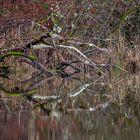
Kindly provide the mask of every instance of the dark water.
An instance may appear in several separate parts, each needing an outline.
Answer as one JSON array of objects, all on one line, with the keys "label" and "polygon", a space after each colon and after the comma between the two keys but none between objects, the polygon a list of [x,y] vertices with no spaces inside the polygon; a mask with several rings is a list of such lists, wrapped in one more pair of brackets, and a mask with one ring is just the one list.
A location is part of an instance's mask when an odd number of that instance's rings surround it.
[{"label": "dark water", "polygon": [[0,139],[3,140],[37,140],[44,140],[48,139],[53,140],[67,140],[71,139],[78,140],[83,140],[87,139],[92,140],[96,139],[97,140],[109,140],[114,139],[116,140],[121,139],[125,139],[129,140],[136,139],[138,140],[140,136],[140,131],[138,119],[137,121],[136,118],[125,118],[123,115],[113,116],[113,114],[108,113],[104,114],[104,113],[99,114],[88,112],[72,112],[65,114],[63,114],[60,112],[53,111],[51,116],[48,117],[46,114],[36,113],[33,111],[29,111],[31,112],[21,112],[1,113],[0,116]]},{"label": "dark water", "polygon": [[78,74],[67,77],[54,76],[49,78],[42,75],[28,72],[22,75],[16,71],[9,75],[8,74],[8,78],[1,77],[0,84],[0,140],[72,140],[113,140],[138,140],[140,137],[140,116],[139,109],[140,105],[139,88],[139,75],[133,75],[119,74],[115,77],[113,72],[110,79],[109,73],[104,76],[94,76],[92,72],[89,74]]}]

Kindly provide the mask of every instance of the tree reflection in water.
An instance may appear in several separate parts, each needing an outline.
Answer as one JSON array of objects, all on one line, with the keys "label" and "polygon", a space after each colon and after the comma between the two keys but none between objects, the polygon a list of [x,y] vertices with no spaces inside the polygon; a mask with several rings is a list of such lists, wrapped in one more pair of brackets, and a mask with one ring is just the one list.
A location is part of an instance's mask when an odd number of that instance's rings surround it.
[{"label": "tree reflection in water", "polygon": [[1,92],[0,105],[1,110],[0,117],[0,139],[12,139],[16,140],[23,139],[35,140],[56,139],[60,140],[65,139],[98,139],[127,139],[129,140],[133,138],[138,140],[139,136],[139,121],[140,117],[139,110],[139,100],[138,91],[139,83],[135,81],[139,80],[138,76],[131,75],[133,76],[131,78],[125,77],[113,83],[110,83],[108,78],[104,83],[106,77],[100,77],[88,78],[88,80],[82,79],[84,78],[79,79],[76,75],[64,78],[55,76],[47,78],[40,74],[38,74],[30,78],[22,81],[17,84],[15,79],[15,85],[7,86],[10,82],[11,79],[3,80],[3,84],[0,85]]}]

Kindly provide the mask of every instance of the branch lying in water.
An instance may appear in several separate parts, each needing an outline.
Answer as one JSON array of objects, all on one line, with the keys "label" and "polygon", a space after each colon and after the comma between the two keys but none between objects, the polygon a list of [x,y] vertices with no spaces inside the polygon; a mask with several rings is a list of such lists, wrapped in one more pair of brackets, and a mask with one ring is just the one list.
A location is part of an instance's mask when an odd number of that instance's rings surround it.
[{"label": "branch lying in water", "polygon": [[44,68],[41,64],[34,60],[36,60],[36,57],[29,55],[24,54],[26,53],[18,52],[7,52],[7,53],[2,55],[1,57],[0,55],[0,62],[3,62],[5,58],[9,57],[10,56],[22,57],[21,60],[21,62],[27,63],[28,64],[39,70],[47,75],[51,76],[54,75],[52,71],[51,73],[51,71]]},{"label": "branch lying in water", "polygon": [[[104,74],[103,71],[102,71],[97,67],[96,63],[95,63],[92,61],[85,55],[79,50],[73,46],[62,45],[58,45],[55,47],[59,48],[62,48],[74,50],[76,52],[81,56],[81,59],[79,58],[81,62],[87,65],[93,66],[97,71],[98,69],[98,72],[102,72],[100,73]],[[34,45],[30,48],[34,49],[49,48],[54,48],[54,46],[50,45],[38,44],[39,45]]]},{"label": "branch lying in water", "polygon": [[27,58],[32,61],[36,60],[36,57],[29,55],[24,54],[26,53],[18,52],[9,52],[1,56],[0,57],[0,62],[4,61],[4,59],[10,56],[24,57]]},{"label": "branch lying in water", "polygon": [[[79,93],[82,93],[86,88],[87,90],[87,86],[88,87],[93,83],[87,83],[89,84],[84,84],[77,89],[76,91],[70,92],[67,96],[67,97],[72,98],[77,96],[81,94]],[[33,95],[33,98],[37,99],[46,100],[55,100],[59,99],[59,102],[63,101],[62,100],[61,96],[60,95],[56,96],[58,95],[54,96],[56,95],[52,96],[45,96]]]}]

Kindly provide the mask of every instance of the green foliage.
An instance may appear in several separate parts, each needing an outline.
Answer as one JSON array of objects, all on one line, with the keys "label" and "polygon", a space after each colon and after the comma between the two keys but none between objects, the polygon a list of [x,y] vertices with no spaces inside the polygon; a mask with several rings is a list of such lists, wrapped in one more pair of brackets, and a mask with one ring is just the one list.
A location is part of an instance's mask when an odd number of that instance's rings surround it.
[{"label": "green foliage", "polygon": [[44,9],[47,10],[49,9],[49,7],[48,3],[44,3],[43,6]]},{"label": "green foliage", "polygon": [[32,2],[37,2],[37,3],[41,0],[32,0]]},{"label": "green foliage", "polygon": [[125,12],[121,18],[121,21],[124,22],[127,17],[128,16],[139,9],[140,9],[140,5],[137,6],[132,8]]},{"label": "green foliage", "polygon": [[32,0],[32,2],[37,3],[39,3],[43,9],[48,10],[49,8],[49,6],[47,2],[43,3],[45,2],[38,0]]},{"label": "green foliage", "polygon": [[4,9],[1,8],[0,11],[0,18],[4,13]]},{"label": "green foliage", "polygon": [[116,28],[114,32],[120,31],[119,30],[119,29],[121,26],[131,14],[135,12],[140,9],[140,5],[137,6],[127,10],[128,11],[124,12],[120,18],[120,22]]},{"label": "green foliage", "polygon": [[118,78],[120,76],[123,68],[122,69],[123,65],[121,61],[117,62],[117,64],[115,66],[115,74]]}]

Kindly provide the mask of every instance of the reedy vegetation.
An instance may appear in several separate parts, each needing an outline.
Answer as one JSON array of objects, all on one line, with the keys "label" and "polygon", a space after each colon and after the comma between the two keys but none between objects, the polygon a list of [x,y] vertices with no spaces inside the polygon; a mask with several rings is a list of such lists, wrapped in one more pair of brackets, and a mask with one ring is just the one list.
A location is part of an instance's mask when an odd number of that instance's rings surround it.
[{"label": "reedy vegetation", "polygon": [[[135,90],[136,93],[138,93],[139,86],[131,84],[131,80],[125,80],[127,79],[122,77],[128,73],[136,73],[139,69],[139,47],[140,43],[139,40],[140,30],[139,32],[140,24],[140,7],[138,1],[110,0],[103,1],[89,0],[65,0],[59,1],[43,0],[17,1],[2,1],[1,8],[1,24],[0,33],[1,37],[0,44],[0,59],[2,67],[6,64],[11,65],[15,65],[22,70],[30,71],[31,66],[37,69],[47,76],[57,75],[59,73],[63,76],[69,76],[74,73],[87,73],[92,70],[92,77],[90,74],[90,78],[97,76],[103,76],[102,80],[103,84],[100,88],[107,86],[107,91],[106,98],[108,98],[107,104],[115,100],[119,104],[123,103],[125,98],[130,94],[131,90]],[[76,104],[83,104],[85,109],[97,104],[98,97],[92,104],[89,100],[90,105],[81,99],[81,103]],[[111,74],[111,81],[108,77],[105,83],[105,79]],[[19,78],[14,77],[15,82],[19,81]],[[19,73],[25,80],[27,77]],[[21,61],[30,65],[21,64]],[[11,82],[6,85],[14,85]],[[11,56],[18,56],[18,58],[10,57]],[[85,84],[90,86],[90,83]],[[130,88],[128,87],[134,85]],[[32,88],[27,87],[32,90]],[[93,110],[97,107],[93,108]]]}]

